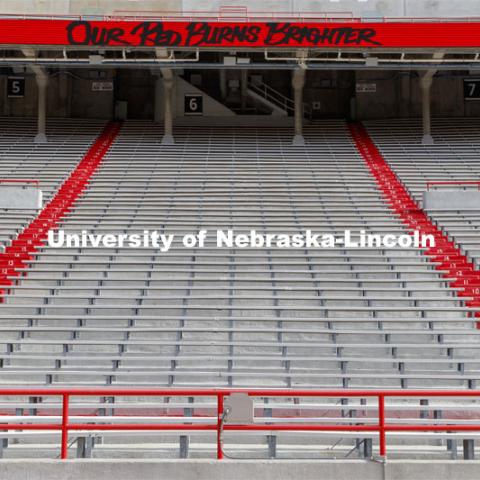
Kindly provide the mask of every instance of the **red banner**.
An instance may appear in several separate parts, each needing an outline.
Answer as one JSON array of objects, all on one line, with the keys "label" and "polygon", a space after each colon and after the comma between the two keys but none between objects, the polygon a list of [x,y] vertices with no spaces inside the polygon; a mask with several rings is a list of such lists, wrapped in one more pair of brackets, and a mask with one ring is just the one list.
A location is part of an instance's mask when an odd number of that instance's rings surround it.
[{"label": "red banner", "polygon": [[5,19],[0,21],[0,45],[116,46],[201,47],[290,47],[294,48],[303,47],[313,48],[317,47],[424,48],[480,47],[480,22],[471,23],[451,22],[414,23],[314,22],[309,23],[289,22],[248,23],[216,22],[102,21],[37,20],[17,20]]}]

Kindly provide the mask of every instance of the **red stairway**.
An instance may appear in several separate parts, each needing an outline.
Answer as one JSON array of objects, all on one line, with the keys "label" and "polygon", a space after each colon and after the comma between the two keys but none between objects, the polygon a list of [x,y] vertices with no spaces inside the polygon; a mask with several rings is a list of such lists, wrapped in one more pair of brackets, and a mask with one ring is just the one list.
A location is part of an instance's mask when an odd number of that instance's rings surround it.
[{"label": "red stairway", "polygon": [[66,214],[70,212],[74,204],[86,188],[91,178],[102,162],[105,155],[114,141],[122,125],[117,122],[109,122],[78,164],[54,196],[38,215],[12,242],[0,256],[0,302],[6,288],[13,283],[8,277],[15,277],[20,275],[19,268],[25,268],[25,261],[32,259],[32,254],[38,248],[43,245],[47,238],[49,230],[57,227]]},{"label": "red stairway", "polygon": [[[462,288],[457,294],[463,297],[473,297],[466,302],[467,306],[475,308],[480,307],[480,272],[475,266],[448,237],[444,232],[434,225],[428,216],[419,206],[398,178],[373,142],[364,126],[359,123],[350,123],[349,129],[357,148],[375,179],[380,190],[392,210],[400,216],[401,220],[408,228],[411,234],[416,230],[423,234],[432,234],[435,239],[435,247],[427,249],[423,252],[434,262],[441,262],[434,268],[444,271],[443,277],[453,279],[449,286]],[[472,316],[480,318],[480,312],[472,312]]]}]

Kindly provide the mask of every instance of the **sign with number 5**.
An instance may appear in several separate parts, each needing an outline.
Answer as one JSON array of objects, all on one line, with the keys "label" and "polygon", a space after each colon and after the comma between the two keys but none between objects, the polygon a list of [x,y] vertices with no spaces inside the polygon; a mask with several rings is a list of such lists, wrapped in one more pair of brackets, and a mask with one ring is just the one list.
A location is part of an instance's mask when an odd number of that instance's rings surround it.
[{"label": "sign with number 5", "polygon": [[25,77],[15,77],[9,76],[7,79],[7,96],[10,98],[23,98],[25,94]]}]

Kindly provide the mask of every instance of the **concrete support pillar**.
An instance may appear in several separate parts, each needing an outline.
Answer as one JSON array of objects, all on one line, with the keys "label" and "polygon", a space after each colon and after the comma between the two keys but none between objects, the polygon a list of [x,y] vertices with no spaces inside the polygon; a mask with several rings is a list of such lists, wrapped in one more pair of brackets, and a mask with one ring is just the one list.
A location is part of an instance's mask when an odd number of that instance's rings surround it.
[{"label": "concrete support pillar", "polygon": [[[2,112],[3,116],[10,116],[10,103],[8,97],[4,99],[3,104],[3,110]],[[8,76],[5,75],[1,76],[0,85],[1,91],[5,92],[7,88],[7,77]]]},{"label": "concrete support pillar", "polygon": [[160,74],[155,78],[154,97],[154,123],[161,123],[163,115],[162,109],[163,103],[163,79]]},{"label": "concrete support pillar", "polygon": [[429,145],[434,143],[433,138],[431,134],[431,102],[430,93],[431,87],[433,80],[433,76],[436,71],[427,71],[420,79],[420,86],[422,94],[422,119],[423,131],[422,144]]},{"label": "concrete support pillar", "polygon": [[[436,73],[436,69],[430,69],[420,77],[420,85],[422,92],[422,108],[423,132],[422,143],[426,145],[433,144],[434,142],[431,132],[431,113],[430,109],[431,105],[431,98],[430,94],[433,78]],[[444,56],[445,52],[441,51],[437,51],[432,54],[432,59],[437,60],[441,60]]]},{"label": "concrete support pillar", "polygon": [[222,100],[225,100],[227,96],[227,73],[225,69],[221,68],[219,71],[220,79],[220,92]]},{"label": "concrete support pillar", "polygon": [[242,111],[244,111],[246,107],[247,99],[248,77],[248,70],[242,70],[241,73],[241,105]]},{"label": "concrete support pillar", "polygon": [[47,143],[46,130],[46,109],[47,95],[48,79],[48,75],[42,67],[36,66],[31,67],[35,74],[38,91],[37,123],[37,134],[34,140],[36,144],[37,143]]},{"label": "concrete support pillar", "polygon": [[63,114],[66,118],[71,116],[71,78],[66,72],[62,72],[59,78],[59,97],[60,103],[63,107]]},{"label": "concrete support pillar", "polygon": [[305,145],[303,134],[303,89],[305,82],[305,70],[299,69],[294,71],[292,77],[292,85],[294,92],[294,137],[292,143],[294,145]]},{"label": "concrete support pillar", "polygon": [[162,144],[174,144],[173,129],[173,100],[174,78],[173,71],[170,69],[162,69],[163,82],[164,98],[164,134],[162,140]]},{"label": "concrete support pillar", "polygon": [[411,98],[410,87],[411,81],[410,72],[399,72],[399,85],[398,108],[398,113],[400,117],[405,118],[410,117],[410,108]]}]

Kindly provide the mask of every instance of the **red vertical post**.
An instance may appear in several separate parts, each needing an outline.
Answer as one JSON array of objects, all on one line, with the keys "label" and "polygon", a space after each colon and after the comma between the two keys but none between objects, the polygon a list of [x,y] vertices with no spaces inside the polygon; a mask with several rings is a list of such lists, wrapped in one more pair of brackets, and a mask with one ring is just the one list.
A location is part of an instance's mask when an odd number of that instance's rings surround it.
[{"label": "red vertical post", "polygon": [[217,460],[223,459],[222,440],[222,434],[221,430],[222,424],[222,420],[224,408],[224,398],[222,393],[218,393],[217,396]]},{"label": "red vertical post", "polygon": [[385,398],[383,394],[378,395],[378,407],[379,429],[379,437],[380,457],[386,457],[386,444],[385,421]]},{"label": "red vertical post", "polygon": [[69,395],[64,393],[63,397],[62,412],[62,420],[61,451],[61,459],[64,460],[68,458],[68,428],[69,406]]}]

